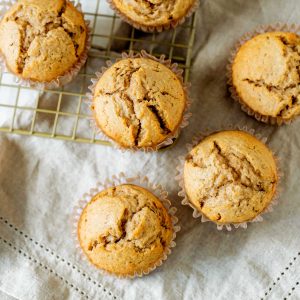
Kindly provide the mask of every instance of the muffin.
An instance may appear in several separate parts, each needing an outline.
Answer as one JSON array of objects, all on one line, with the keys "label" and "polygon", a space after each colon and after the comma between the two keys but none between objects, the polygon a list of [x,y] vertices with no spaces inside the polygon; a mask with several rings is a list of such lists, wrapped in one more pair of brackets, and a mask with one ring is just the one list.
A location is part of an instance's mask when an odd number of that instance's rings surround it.
[{"label": "muffin", "polygon": [[110,0],[112,8],[126,21],[138,29],[145,31],[161,31],[175,26],[184,21],[185,17],[195,10],[199,3],[199,0],[166,0],[164,1],[160,0],[140,1],[136,0],[130,1],[114,0]]},{"label": "muffin", "polygon": [[159,199],[147,190],[139,186],[127,184],[109,188],[94,196],[92,200],[85,207],[80,217],[78,225],[78,239],[81,247],[91,263],[100,269],[119,276],[130,276],[146,274],[162,262],[169,250],[173,238],[174,232],[171,217]]},{"label": "muffin", "polygon": [[205,138],[196,146],[191,151],[185,159],[183,175],[184,185],[185,192],[190,202],[203,216],[219,225],[233,224],[237,224],[253,220],[269,206],[275,194],[278,181],[277,169],[275,161],[271,151],[261,142],[251,135],[242,131],[222,131],[213,134]]},{"label": "muffin", "polygon": [[92,107],[93,112],[96,123],[103,133],[113,140],[122,148],[152,149],[156,150],[159,145],[177,133],[183,118],[184,113],[187,105],[187,100],[182,81],[175,73],[166,66],[154,60],[148,58],[140,57],[138,58],[126,58],[117,62],[107,69],[96,84],[93,92]]},{"label": "muffin", "polygon": [[77,10],[71,2],[63,0],[20,0],[10,8],[3,18],[0,24],[0,52],[4,59],[7,67],[12,73],[23,79],[43,83],[48,83],[67,73],[78,63],[85,51],[87,40],[87,28],[82,13]]},{"label": "muffin", "polygon": [[238,51],[234,59],[232,67],[232,84],[239,101],[244,105],[249,114],[254,115],[260,120],[267,122],[280,124],[291,120],[300,114],[300,75],[299,71],[300,63],[300,37],[294,33],[284,32],[267,32],[254,37],[243,44]]}]

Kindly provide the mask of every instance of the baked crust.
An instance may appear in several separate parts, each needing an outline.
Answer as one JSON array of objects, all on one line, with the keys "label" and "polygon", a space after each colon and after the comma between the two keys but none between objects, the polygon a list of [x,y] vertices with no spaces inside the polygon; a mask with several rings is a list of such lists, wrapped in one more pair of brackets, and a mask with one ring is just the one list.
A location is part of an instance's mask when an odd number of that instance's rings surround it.
[{"label": "baked crust", "polygon": [[94,112],[94,117],[98,125],[105,134],[124,148],[154,148],[176,132],[182,121],[187,102],[185,91],[182,83],[175,73],[162,64],[151,59],[145,58],[127,58],[117,62],[108,69],[104,73],[99,80],[95,88],[92,108]]},{"label": "baked crust", "polygon": [[269,32],[256,36],[241,46],[234,60],[232,68],[232,79],[233,85],[240,99],[250,110],[259,115],[274,118],[280,121],[288,121],[300,114],[300,74],[299,70],[300,64],[300,37],[294,33],[282,32]]},{"label": "baked crust", "polygon": [[49,82],[63,75],[75,65],[85,48],[87,36],[87,28],[82,13],[77,10],[69,1],[63,0],[19,0],[5,15],[0,24],[0,51],[4,57],[6,64],[10,71],[21,78],[39,82]]},{"label": "baked crust", "polygon": [[196,2],[195,0],[151,0],[147,1],[143,0],[134,0],[130,1],[116,0],[112,0],[113,4],[119,12],[125,16],[133,23],[139,24],[140,26],[151,27],[155,27],[166,26],[185,17]]},{"label": "baked crust", "polygon": [[124,184],[103,191],[95,196],[87,205],[82,212],[78,225],[78,236],[81,247],[91,262],[97,267],[114,274],[124,276],[129,276],[148,271],[153,267],[162,259],[170,245],[174,232],[171,218],[167,211],[159,199],[147,190],[135,185]]},{"label": "baked crust", "polygon": [[184,168],[184,184],[187,195],[191,203],[204,215],[209,219],[218,224],[225,224],[240,223],[252,220],[267,208],[275,195],[278,179],[276,163],[272,153],[264,144],[251,135],[242,131],[222,131],[211,135],[202,140],[197,146],[193,148],[186,158]]}]

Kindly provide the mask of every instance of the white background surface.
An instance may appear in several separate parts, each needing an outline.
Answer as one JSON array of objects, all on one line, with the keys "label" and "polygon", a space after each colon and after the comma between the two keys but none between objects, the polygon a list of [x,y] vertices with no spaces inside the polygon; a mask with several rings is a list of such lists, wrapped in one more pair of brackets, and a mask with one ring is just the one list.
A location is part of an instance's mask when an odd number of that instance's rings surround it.
[{"label": "white background surface", "polygon": [[[18,299],[86,299],[114,299],[215,299],[300,299],[300,270],[299,203],[300,181],[300,139],[299,134],[300,118],[291,125],[278,128],[261,124],[245,115],[229,97],[226,87],[225,69],[230,50],[239,36],[261,24],[283,22],[298,22],[300,17],[300,4],[298,0],[251,0],[212,0],[204,2],[200,10],[192,78],[193,114],[191,124],[183,133],[177,145],[170,151],[152,154],[135,153],[122,153],[107,147],[84,145],[37,138],[0,135],[0,291]],[[121,280],[104,276],[81,260],[74,246],[71,233],[71,212],[81,195],[94,186],[96,182],[121,171],[130,175],[141,171],[155,182],[160,182],[168,189],[173,204],[177,206],[182,230],[177,237],[177,246],[165,264],[149,276],[134,280]],[[282,180],[283,191],[278,205],[273,213],[266,216],[263,223],[251,224],[247,230],[242,229],[230,233],[217,231],[213,224],[203,224],[191,217],[192,209],[180,206],[179,189],[175,181],[177,157],[185,153],[185,145],[198,132],[207,128],[215,129],[226,128],[229,124],[246,125],[269,137],[270,144],[280,158],[284,176]]]}]

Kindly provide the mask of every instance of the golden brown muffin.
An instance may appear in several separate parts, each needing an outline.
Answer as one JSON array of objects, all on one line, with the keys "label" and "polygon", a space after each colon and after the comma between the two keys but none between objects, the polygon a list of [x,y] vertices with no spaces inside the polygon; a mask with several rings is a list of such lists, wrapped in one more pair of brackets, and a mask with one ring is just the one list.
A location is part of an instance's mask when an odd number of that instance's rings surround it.
[{"label": "golden brown muffin", "polygon": [[107,189],[96,195],[87,205],[84,209],[80,218],[78,226],[78,236],[81,247],[92,264],[108,272],[122,276],[131,276],[138,274],[146,273],[160,262],[169,249],[174,233],[171,217],[159,199],[145,189],[134,185],[125,184]]},{"label": "golden brown muffin", "polygon": [[49,82],[65,74],[75,65],[85,48],[87,36],[87,28],[82,14],[69,1],[59,0],[19,0],[5,15],[0,24],[0,51],[5,58],[6,64],[10,71],[21,78],[39,82]]},{"label": "golden brown muffin", "polygon": [[139,29],[142,29],[146,31],[152,31],[156,29],[160,30],[164,28],[168,28],[170,25],[175,24],[182,20],[193,8],[198,2],[198,0],[148,0],[150,1],[140,0],[125,1],[121,0],[111,0],[113,6],[120,15],[125,17],[130,23],[132,25]]},{"label": "golden brown muffin", "polygon": [[266,117],[268,121],[272,120],[276,120],[279,125],[283,121],[288,121],[300,114],[300,75],[299,71],[300,63],[300,37],[294,33],[282,32],[269,32],[256,36],[241,46],[234,60],[232,68],[232,83],[241,101],[253,112],[261,116]]},{"label": "golden brown muffin", "polygon": [[95,88],[92,107],[96,122],[103,132],[121,146],[125,148],[130,148],[134,147],[141,148],[154,148],[176,132],[181,123],[186,106],[187,101],[184,89],[181,80],[167,67],[162,64],[151,59],[143,58],[128,58],[119,61],[106,70],[98,82]]},{"label": "golden brown muffin", "polygon": [[251,135],[242,131],[222,131],[211,135],[202,140],[197,146],[193,148],[186,158],[184,168],[184,185],[189,201],[205,216],[212,221],[218,224],[229,224],[240,223],[252,220],[267,208],[275,194],[276,188],[278,181],[277,170],[275,161],[271,151],[261,142]]}]

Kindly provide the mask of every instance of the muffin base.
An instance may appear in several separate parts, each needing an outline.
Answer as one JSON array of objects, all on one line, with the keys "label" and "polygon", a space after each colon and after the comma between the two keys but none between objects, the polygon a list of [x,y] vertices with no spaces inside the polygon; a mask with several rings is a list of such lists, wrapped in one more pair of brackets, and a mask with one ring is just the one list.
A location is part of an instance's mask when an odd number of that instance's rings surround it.
[{"label": "muffin base", "polygon": [[233,84],[232,75],[232,70],[235,58],[239,50],[243,44],[257,35],[268,32],[278,31],[287,32],[291,32],[300,35],[300,25],[292,24],[282,24],[278,23],[273,25],[264,25],[260,26],[253,31],[245,34],[240,38],[232,50],[230,56],[227,67],[226,66],[227,72],[227,82],[229,89],[232,98],[241,105],[241,109],[245,112],[250,116],[261,122],[273,125],[277,125],[290,124],[297,116],[294,117],[287,120],[280,117],[274,117],[260,114],[260,113],[254,110],[245,103],[238,94],[236,89]]},{"label": "muffin base", "polygon": [[[10,70],[6,63],[5,58],[0,51],[0,67],[2,72],[8,72],[16,77],[15,82],[22,86],[34,88],[39,90],[48,89],[55,89],[65,85],[69,83],[77,76],[79,72],[86,62],[88,57],[88,53],[91,47],[91,34],[90,21],[85,20],[86,27],[87,29],[87,33],[84,51],[80,56],[75,64],[64,74],[49,82],[41,82],[23,78],[22,76],[16,74]],[[18,1],[16,0],[0,0],[0,21],[6,13],[11,7],[13,5]],[[76,4],[74,1],[69,0],[69,2],[73,4],[76,9],[83,14],[82,12],[81,3]]]},{"label": "muffin base", "polygon": [[89,261],[87,257],[82,250],[80,244],[78,237],[78,224],[81,214],[83,210],[93,197],[102,191],[110,187],[119,185],[124,184],[134,184],[142,187],[146,189],[152,193],[162,202],[163,206],[167,209],[168,213],[171,217],[173,228],[174,233],[172,239],[169,246],[165,251],[163,255],[160,260],[156,262],[153,266],[146,270],[141,272],[137,272],[133,275],[122,275],[111,273],[101,269],[99,269],[103,274],[107,275],[112,275],[116,276],[120,278],[130,278],[141,277],[148,274],[153,271],[164,262],[171,253],[171,248],[174,248],[176,245],[175,241],[176,233],[180,231],[181,227],[177,224],[179,219],[176,217],[176,213],[177,209],[171,205],[171,201],[168,198],[168,193],[161,185],[153,184],[147,177],[140,174],[136,176],[132,177],[128,177],[123,173],[121,173],[105,180],[97,183],[95,188],[91,188],[89,192],[84,194],[75,207],[72,216],[72,226],[73,230],[72,235],[76,245],[80,259],[89,262],[89,265],[95,266]]},{"label": "muffin base", "polygon": [[200,0],[195,0],[195,2],[191,7],[185,16],[177,20],[173,20],[169,23],[164,25],[154,26],[149,26],[141,25],[137,22],[136,22],[129,18],[118,9],[115,5],[113,1],[114,0],[107,0],[112,10],[114,10],[119,17],[125,22],[137,29],[146,32],[161,32],[165,30],[168,30],[172,28],[175,28],[185,22],[186,19],[188,18],[196,11],[200,4]]},{"label": "muffin base", "polygon": [[185,190],[183,172],[184,174],[184,169],[185,159],[187,154],[200,142],[205,138],[210,135],[218,131],[229,130],[237,130],[244,131],[254,136],[263,143],[267,145],[267,138],[261,135],[256,133],[254,129],[250,129],[246,127],[229,126],[224,129],[220,130],[208,130],[204,132],[200,133],[192,139],[192,142],[186,145],[187,151],[186,155],[177,158],[179,162],[176,168],[177,170],[177,175],[175,179],[178,183],[180,190],[177,194],[182,198],[181,204],[185,206],[190,206],[193,210],[192,216],[195,218],[200,218],[201,222],[211,222],[216,224],[218,230],[226,229],[227,231],[231,231],[234,227],[235,229],[240,228],[247,229],[247,224],[250,223],[263,222],[263,215],[273,211],[274,207],[278,204],[278,200],[280,195],[280,180],[282,177],[279,166],[279,160],[273,151],[273,156],[276,162],[277,170],[278,181],[276,190],[275,194],[273,198],[267,207],[258,215],[253,219],[246,222],[238,223],[219,224],[209,219],[202,213],[190,202]]},{"label": "muffin base", "polygon": [[103,140],[111,142],[113,146],[117,149],[121,150],[122,152],[129,151],[135,152],[136,151],[153,152],[165,147],[172,145],[179,135],[182,129],[189,125],[189,118],[193,115],[188,111],[192,102],[189,94],[189,90],[190,84],[185,84],[182,76],[183,70],[179,68],[177,63],[172,64],[170,60],[166,60],[163,54],[159,59],[147,53],[147,52],[143,50],[139,53],[135,54],[132,52],[127,53],[123,52],[121,58],[115,60],[114,62],[110,60],[106,62],[107,67],[102,67],[101,72],[96,72],[96,78],[92,79],[92,84],[89,88],[90,92],[86,95],[87,99],[86,103],[89,105],[91,111],[93,112],[92,108],[95,88],[99,80],[107,69],[113,65],[114,63],[124,59],[131,58],[145,58],[153,60],[162,64],[169,68],[177,77],[180,81],[184,90],[186,101],[185,110],[184,108],[182,119],[177,128],[173,133],[169,134],[167,138],[164,141],[157,145],[152,147],[135,147],[127,148],[123,147],[115,141],[107,136],[101,129],[96,120],[95,115],[91,118],[91,126]]}]

